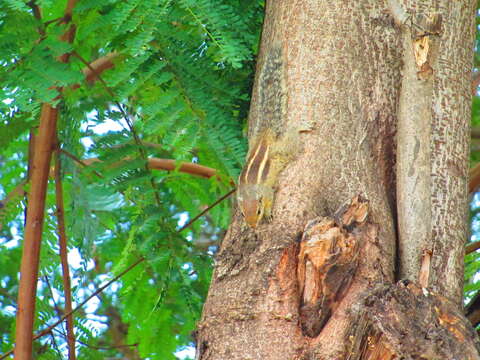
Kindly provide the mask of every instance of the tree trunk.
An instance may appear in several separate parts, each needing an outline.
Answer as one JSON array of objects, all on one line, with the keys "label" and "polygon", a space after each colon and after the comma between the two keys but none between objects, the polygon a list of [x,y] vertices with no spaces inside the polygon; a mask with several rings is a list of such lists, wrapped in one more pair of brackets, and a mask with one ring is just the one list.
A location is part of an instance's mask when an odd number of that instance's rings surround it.
[{"label": "tree trunk", "polygon": [[[371,0],[347,1],[268,1],[257,68],[259,72],[277,47],[285,78],[286,108],[281,120],[284,129],[294,129],[307,122],[312,130],[299,133],[301,146],[277,178],[272,220],[250,228],[238,210],[220,248],[212,282],[197,334],[197,359],[392,359],[397,358],[454,359],[479,359],[476,334],[462,316],[463,248],[467,235],[466,218],[471,79],[476,1],[422,1],[422,7],[415,7],[414,0],[399,4],[416,25],[415,15],[441,14],[442,26],[438,33],[428,33],[437,43],[438,53],[431,59],[433,83],[431,98],[430,159],[430,215],[415,213],[432,224],[424,232],[431,245],[398,235],[397,224],[396,170],[397,126],[401,91],[420,78],[422,70],[417,72],[418,78],[405,75],[410,69],[404,62],[405,51],[410,51],[403,24],[395,24],[391,9],[382,2]],[[267,117],[262,94],[266,86],[257,75],[250,113],[250,129]],[[422,270],[429,283],[416,283],[422,264],[422,255],[426,254]],[[408,198],[399,209],[408,209]],[[398,245],[402,251],[396,251],[399,238],[406,239]],[[250,130],[250,140],[259,135]]]}]

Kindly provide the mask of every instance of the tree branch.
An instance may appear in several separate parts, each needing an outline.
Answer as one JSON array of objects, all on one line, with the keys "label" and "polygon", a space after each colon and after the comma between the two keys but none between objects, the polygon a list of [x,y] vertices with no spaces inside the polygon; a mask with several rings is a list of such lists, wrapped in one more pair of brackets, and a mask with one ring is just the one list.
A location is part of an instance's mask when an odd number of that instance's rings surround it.
[{"label": "tree branch", "polygon": [[477,242],[468,243],[465,248],[465,253],[466,255],[471,253],[479,249],[480,249],[480,241],[475,241]]},{"label": "tree branch", "polygon": [[[471,132],[471,137],[475,139],[480,139],[480,127],[472,127]],[[479,78],[480,80],[480,75]]]},{"label": "tree branch", "polygon": [[[180,172],[207,179],[215,176],[219,177],[218,172],[216,169],[208,167],[195,163],[179,162],[173,159],[152,158],[148,158],[147,163],[150,170],[159,170],[172,171],[177,170]],[[6,209],[9,202],[17,196],[25,195],[25,185],[27,184],[27,180],[25,180],[20,183],[2,200],[0,200],[0,219]],[[101,162],[98,158],[81,159],[70,153],[62,149],[57,150],[62,153],[80,165],[86,167],[96,162]],[[156,144],[146,143],[145,146],[159,146]],[[97,171],[93,172],[99,177],[104,177]],[[230,179],[230,185],[235,186],[233,179]],[[132,159],[124,159],[125,162]],[[0,231],[3,225],[0,224]]]},{"label": "tree branch", "polygon": [[477,91],[478,87],[480,84],[480,71],[476,71],[478,72],[474,72],[472,78],[472,96],[476,96],[477,95]]},{"label": "tree branch", "polygon": [[23,250],[20,273],[20,279],[18,299],[16,335],[15,358],[19,360],[30,360],[32,356],[32,343],[36,293],[40,248],[42,233],[46,192],[52,149],[55,135],[58,110],[54,108],[49,104],[43,104],[41,114],[39,131],[35,145],[35,154],[31,170],[31,186],[28,196],[28,205],[24,238]]},{"label": "tree branch", "polygon": [[[95,60],[87,65],[82,71],[85,77],[85,79],[88,84],[92,84],[97,81],[99,77],[104,71],[114,67],[113,59],[119,56],[119,53],[113,52]],[[71,89],[78,89],[82,84],[74,84]]]},{"label": "tree branch", "polygon": [[[104,290],[128,272],[144,261],[146,259],[142,257],[128,267],[123,271],[109,281],[104,285],[99,288],[78,305],[78,306],[69,312],[66,313],[59,319],[47,328],[39,332],[32,340],[35,340],[42,337],[50,332],[54,328],[63,322],[67,317],[71,315],[78,310],[82,308],[85,304]],[[10,355],[14,351],[10,351],[0,356],[0,360],[5,358]]]},{"label": "tree branch", "polygon": [[[55,156],[55,185],[57,216],[58,231],[60,255],[62,269],[62,273],[65,301],[65,312],[68,313],[72,311],[72,301],[70,277],[68,261],[67,240],[65,225],[64,211],[63,188],[61,178],[61,163],[59,153],[57,150]],[[73,314],[72,314],[66,318],[68,352],[68,360],[76,360],[75,347],[75,338],[74,331]]]},{"label": "tree branch", "polygon": [[[180,162],[172,159],[152,158],[147,158],[147,164],[148,168],[152,170],[160,170],[173,171],[177,169],[180,172],[186,173],[195,176],[205,178],[210,178],[214,176],[218,176],[218,173],[216,169],[197,164],[196,163]],[[87,166],[97,162],[102,162],[97,158],[89,158],[87,159],[81,160],[81,164]],[[121,161],[132,161],[132,158],[125,158]]]},{"label": "tree branch", "polygon": [[[16,360],[28,360],[32,359],[33,330],[40,250],[44,218],[45,202],[51,157],[56,135],[56,126],[58,114],[58,110],[47,103],[43,103],[41,110],[39,129],[34,146],[34,155],[31,172],[31,189],[28,195],[28,206],[24,236],[24,240],[20,272],[16,326],[16,341],[14,355]],[[63,23],[70,24],[72,13],[76,0],[68,0]],[[72,42],[75,34],[75,25],[70,25],[67,31],[62,35],[61,39],[70,43]],[[60,55],[59,61],[66,63],[69,59],[69,54]]]},{"label": "tree branch", "polygon": [[470,169],[469,194],[470,193],[471,194],[475,192],[480,185],[480,163],[479,163],[474,166],[474,167]]}]

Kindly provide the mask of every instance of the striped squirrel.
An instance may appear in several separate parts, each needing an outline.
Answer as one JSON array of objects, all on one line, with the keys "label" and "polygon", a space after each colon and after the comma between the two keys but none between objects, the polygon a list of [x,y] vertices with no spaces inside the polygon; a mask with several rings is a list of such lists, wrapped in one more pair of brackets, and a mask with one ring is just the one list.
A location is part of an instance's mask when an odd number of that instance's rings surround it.
[{"label": "striped squirrel", "polygon": [[298,134],[302,130],[298,128],[293,129],[286,127],[287,105],[287,89],[282,48],[275,44],[269,49],[259,75],[257,88],[258,116],[253,126],[249,151],[246,164],[240,174],[237,195],[239,206],[247,224],[254,229],[263,219],[270,220],[276,184],[278,175],[297,152]]}]

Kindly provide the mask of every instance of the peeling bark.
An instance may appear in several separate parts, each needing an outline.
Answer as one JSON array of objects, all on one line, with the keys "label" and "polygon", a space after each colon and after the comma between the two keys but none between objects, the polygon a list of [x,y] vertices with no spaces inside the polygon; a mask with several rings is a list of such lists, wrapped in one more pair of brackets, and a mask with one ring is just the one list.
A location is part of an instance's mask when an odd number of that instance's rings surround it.
[{"label": "peeling bark", "polygon": [[297,271],[301,300],[299,312],[301,325],[304,335],[311,337],[316,337],[335,311],[347,292],[355,275],[358,264],[358,257],[361,237],[359,233],[364,231],[365,220],[368,213],[368,206],[366,201],[357,196],[346,209],[341,209],[341,213],[337,214],[340,221],[336,222],[333,218],[326,217],[315,220],[307,224],[300,246],[299,259]]},{"label": "peeling bark", "polygon": [[361,302],[359,307],[355,309],[359,318],[348,337],[352,344],[347,356],[347,360],[432,359],[479,359],[480,342],[475,332],[456,304],[441,295],[436,294],[407,281],[403,281],[394,285],[383,287],[372,292]]}]

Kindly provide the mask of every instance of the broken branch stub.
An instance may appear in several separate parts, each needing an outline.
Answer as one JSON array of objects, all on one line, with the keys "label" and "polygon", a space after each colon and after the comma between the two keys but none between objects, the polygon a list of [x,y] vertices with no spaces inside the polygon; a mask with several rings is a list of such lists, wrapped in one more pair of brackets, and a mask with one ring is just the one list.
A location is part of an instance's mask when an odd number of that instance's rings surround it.
[{"label": "broken branch stub", "polygon": [[359,196],[355,196],[349,203],[341,207],[335,215],[335,219],[328,217],[324,217],[316,219],[307,224],[301,243],[298,258],[297,277],[301,297],[299,310],[301,327],[304,334],[310,337],[316,337],[321,331],[346,294],[354,277],[358,264],[358,255],[361,237],[358,232],[366,222],[368,211],[368,202]]},{"label": "broken branch stub", "polygon": [[395,284],[379,288],[365,297],[357,309],[358,321],[352,322],[353,326],[348,336],[351,346],[347,354],[346,360],[361,360],[426,359],[430,360],[441,359],[463,359],[468,360],[479,359],[480,342],[469,322],[454,303],[442,296],[431,292],[414,283],[407,281],[401,281]]}]

